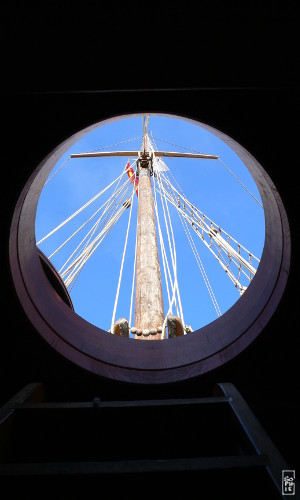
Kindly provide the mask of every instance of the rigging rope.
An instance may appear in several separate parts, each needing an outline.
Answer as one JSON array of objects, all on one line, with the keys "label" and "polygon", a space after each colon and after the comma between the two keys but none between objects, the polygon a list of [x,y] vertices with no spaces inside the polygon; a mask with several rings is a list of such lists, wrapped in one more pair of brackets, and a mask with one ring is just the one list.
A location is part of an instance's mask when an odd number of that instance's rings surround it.
[{"label": "rigging rope", "polygon": [[[105,188],[96,195],[70,216],[66,219],[54,229],[47,234],[47,235],[37,242],[37,245],[39,245],[52,235],[76,216],[80,213],[88,206],[103,194],[124,175],[123,171],[122,174],[113,181]],[[130,182],[128,178],[126,182]]]},{"label": "rigging rope", "polygon": [[109,145],[104,146],[100,148],[97,148],[92,150],[86,151],[90,153],[93,152],[101,151],[105,149],[117,146],[125,143],[132,142],[138,139],[140,139],[143,137],[141,136],[137,136],[137,137],[129,139],[116,143]]},{"label": "rigging rope", "polygon": [[[211,228],[204,220],[205,219],[209,221],[210,225],[216,227],[220,227],[216,223],[202,212],[196,207],[188,201],[184,194],[182,190],[181,190],[184,197],[184,201],[189,208],[194,211],[197,216],[197,222],[201,228],[208,234]],[[223,229],[221,231],[237,245],[249,255],[251,254],[254,259],[259,263],[261,261],[257,257],[248,250],[242,245],[234,238],[230,235]],[[176,193],[181,196],[177,189],[173,186],[169,180],[165,178],[167,182]],[[203,220],[199,219],[199,213],[203,218]],[[177,184],[176,180],[170,171],[169,171]]]},{"label": "rigging rope", "polygon": [[[156,198],[156,189],[155,192],[155,200],[158,224],[161,247],[163,260],[164,269],[168,295],[169,303],[169,309],[165,319],[162,334],[163,339],[165,335],[165,329],[166,319],[168,314],[172,313],[173,304],[175,303],[177,314],[181,319],[183,325],[184,327],[184,320],[179,289],[177,277],[177,262],[175,242],[171,219],[168,208],[167,203],[166,204],[169,222],[167,221],[164,204],[162,193],[160,188],[161,203],[163,208],[164,217],[167,233],[170,252],[173,268],[174,282],[172,281],[165,249],[161,231],[159,221]],[[157,173],[156,176],[154,174],[154,181],[156,177],[158,186],[160,187],[161,181],[159,174],[156,163],[158,162],[154,154],[153,156],[154,162],[154,169]],[[172,299],[171,301],[168,286],[168,282],[165,269],[165,263],[166,263],[169,276],[170,282],[172,289]],[[150,139],[148,137],[149,141],[149,148],[153,153],[154,149]],[[173,251],[172,248],[169,231],[169,225],[171,230],[173,245]],[[176,291],[177,293],[177,301],[176,298]]]},{"label": "rigging rope", "polygon": [[[129,321],[129,329],[131,329],[132,325],[132,313],[133,305],[134,287],[136,270],[136,266],[137,248],[137,227],[136,227],[136,231],[135,250],[134,262],[133,273],[132,285],[131,296],[130,306]],[[136,226],[138,225],[138,220],[137,218],[137,222]]]},{"label": "rigging rope", "polygon": [[[178,301],[180,311],[180,315],[182,322],[183,326],[185,325],[184,320],[181,301],[179,289],[179,287],[177,275],[177,258],[176,251],[175,242],[172,224],[168,206],[168,205],[165,199],[165,202],[166,206],[170,227],[172,236],[173,246],[173,255],[171,252],[171,259],[173,263],[174,279],[174,286],[176,283],[176,286]],[[158,176],[159,180],[161,178],[161,174],[159,173],[158,172]],[[174,300],[175,302],[175,298],[174,296]],[[161,185],[162,187],[162,182]],[[171,251],[171,246],[170,249]]]},{"label": "rigging rope", "polygon": [[[107,235],[110,230],[120,217],[124,211],[122,208],[119,216],[117,212],[117,217],[118,218],[114,219],[114,214],[115,214],[118,207],[124,198],[129,188],[130,187],[128,187],[123,195],[116,208],[115,207],[115,212],[111,216],[109,220],[104,227],[103,229],[102,227],[101,235],[104,234],[104,235],[101,240],[97,246],[98,247],[99,245],[104,239]],[[88,248],[86,243],[82,252],[81,253],[81,259],[82,265],[81,265],[79,270],[77,270],[75,279],[73,282],[72,287],[73,287],[84,265],[90,256],[91,252],[91,251],[97,240],[100,236],[100,234],[98,234],[98,236],[94,238],[94,239]],[[91,238],[90,236],[89,240],[89,242]],[[78,267],[78,263],[76,267]]]},{"label": "rigging rope", "polygon": [[226,169],[239,183],[247,192],[259,205],[262,209],[263,207],[263,206],[260,202],[250,191],[239,179],[227,166],[219,157],[218,160]]},{"label": "rigging rope", "polygon": [[53,174],[50,178],[48,178],[44,184],[44,187],[50,182],[63,167],[71,158],[70,155],[62,164]]},{"label": "rigging rope", "polygon": [[[115,208],[113,214],[112,212],[113,208],[116,203],[117,198],[121,195],[122,190],[125,188],[126,182],[118,189],[118,187],[121,181],[121,177],[111,196],[106,202],[107,206],[102,214],[88,233],[79,246],[81,245],[87,236],[91,233],[89,238],[83,247],[83,251],[85,250],[91,240],[92,236],[96,231],[99,225],[101,220],[107,211],[108,212],[105,219],[102,223],[102,228],[106,224],[109,216],[111,220],[121,202],[125,196],[129,188],[128,186]],[[78,248],[75,250],[75,253]]]},{"label": "rigging rope", "polygon": [[[159,236],[163,266],[166,285],[169,305],[170,308],[171,306],[171,314],[172,312],[172,308],[169,288],[168,277],[169,277],[170,282],[172,289],[173,287],[173,283],[169,267],[169,265],[167,257],[163,239],[161,228],[157,203],[156,192],[156,187],[154,190],[154,205],[157,222],[158,226]],[[179,316],[178,306],[177,305],[177,300],[175,303],[178,316]],[[154,178],[154,184],[155,182],[155,176]],[[168,276],[167,274],[168,271]]]},{"label": "rigging rope", "polygon": [[[94,150],[90,150],[87,152],[95,152],[103,150],[109,148],[117,146],[125,143],[132,142],[136,140],[141,138],[141,136],[137,136],[137,137],[129,139],[116,143],[109,145],[104,146],[100,148],[92,149]],[[52,176],[48,178],[44,184],[44,187],[50,182],[63,167],[68,161],[72,159],[70,155],[62,164],[53,174]]]},{"label": "rigging rope", "polygon": [[[114,195],[117,196],[117,188],[120,182],[121,178],[120,179],[112,195],[105,203],[101,205],[101,207],[96,210],[89,219],[88,219],[68,238],[47,258],[51,259],[60,249],[64,247],[66,243],[67,243],[82,229],[94,218],[97,213],[99,213],[102,208],[110,202]],[[103,216],[110,206],[109,204],[109,207],[105,209],[104,213],[101,216],[96,222],[100,221]],[[62,270],[64,267],[63,265]],[[77,248],[75,251],[76,252]],[[73,253],[71,256],[72,257]]]},{"label": "rigging rope", "polygon": [[[235,261],[234,254],[238,255],[230,245],[226,243],[224,238],[222,248],[219,242],[214,240],[217,238],[221,239],[220,235],[215,235],[204,221],[197,220],[197,224],[202,228],[202,236],[195,226],[195,221],[186,211],[181,209],[168,192],[165,191],[165,195],[168,201],[172,203],[185,220],[190,224],[202,241],[217,259],[223,269],[239,291],[241,295],[246,289],[239,281],[241,271],[251,282],[251,273],[255,275],[255,269],[251,266],[239,255],[240,265]],[[239,273],[239,278],[237,279],[229,268],[231,261],[238,267]],[[221,249],[229,259],[229,263],[225,261],[224,257],[220,255]],[[204,233],[206,233],[211,240],[210,244],[204,239]],[[246,274],[242,268],[242,263],[248,269],[249,275]],[[176,192],[177,192],[170,182],[166,184],[169,189],[173,187]],[[212,248],[212,242],[218,250],[217,254]],[[185,204],[189,205],[188,201],[185,199]],[[239,248],[245,248],[239,244]],[[225,263],[225,264],[221,261],[221,257]],[[228,245],[225,249],[224,245]],[[165,175],[163,180],[166,180]]]},{"label": "rigging rope", "polygon": [[[106,236],[113,226],[119,219],[122,214],[126,209],[126,207],[122,206],[101,231],[88,246],[88,247],[84,249],[78,257],[72,262],[64,273],[61,274],[61,277],[63,277],[76,265],[75,269],[79,266],[80,270],[86,261],[93,253]],[[70,275],[66,280],[67,287],[70,283],[71,277],[70,279]],[[75,274],[73,269],[72,276]],[[126,191],[123,196],[124,197],[127,191]],[[97,240],[98,242],[96,246]]]},{"label": "rigging rope", "polygon": [[175,201],[174,206],[176,207],[178,215],[192,250],[197,264],[201,273],[204,282],[206,286],[211,299],[218,316],[221,316],[221,311],[214,293],[212,288],[208,277],[201,259],[196,247],[194,241],[188,228],[186,222],[183,217],[182,217]]},{"label": "rigging rope", "polygon": [[94,240],[89,246],[69,267],[62,276],[65,276],[72,268],[76,263],[76,266],[71,275],[67,277],[65,283],[68,287],[75,276],[75,270],[77,274],[86,262],[88,260],[104,239],[125,210],[127,208],[122,207],[118,212],[113,220],[108,224]]},{"label": "rigging rope", "polygon": [[[64,264],[59,271],[60,274],[66,265],[71,259],[80,247],[84,242],[89,235],[93,230],[97,223],[103,216],[107,210],[107,206],[106,209],[100,217],[88,232],[67,260]],[[119,188],[117,196],[118,195],[119,196],[127,183],[127,181]],[[99,208],[101,209],[111,201],[112,196]],[[123,194],[123,195],[121,199],[121,202],[127,192],[129,188],[129,185]],[[111,206],[110,204],[109,207]]]},{"label": "rigging rope", "polygon": [[[238,182],[263,209],[263,205],[260,202],[251,192],[240,180],[237,176],[237,175],[232,172],[225,163],[225,162],[220,159],[220,157],[219,156],[218,160],[224,167]],[[197,154],[203,154],[203,153],[193,149],[180,145],[164,140],[158,137],[154,137],[152,133],[153,132],[150,132],[153,139],[155,138],[155,139],[160,141],[186,150]]]},{"label": "rigging rope", "polygon": [[132,209],[133,205],[134,193],[135,193],[134,188],[131,197],[131,204],[129,217],[126,236],[122,258],[120,271],[118,285],[117,290],[114,307],[111,324],[111,333],[113,333],[113,328],[115,320],[116,311],[118,302],[120,288],[123,270],[123,268],[125,257],[127,247],[128,237],[131,219]]},{"label": "rigging rope", "polygon": [[[172,264],[173,266],[174,280],[172,290],[172,298],[170,306],[165,318],[163,325],[162,332],[163,339],[165,335],[165,331],[167,316],[171,313],[172,307],[176,299],[176,291],[180,313],[180,317],[184,327],[184,320],[181,301],[178,282],[177,273],[177,259],[175,242],[173,228],[166,200],[164,204],[164,199],[160,188],[161,201],[163,209],[164,217],[167,233]],[[161,186],[160,172],[157,172],[158,185]],[[170,225],[170,229],[172,238],[173,248],[172,247],[169,230]],[[166,214],[167,209],[168,220]],[[166,203],[166,210],[165,210],[165,203]]]}]

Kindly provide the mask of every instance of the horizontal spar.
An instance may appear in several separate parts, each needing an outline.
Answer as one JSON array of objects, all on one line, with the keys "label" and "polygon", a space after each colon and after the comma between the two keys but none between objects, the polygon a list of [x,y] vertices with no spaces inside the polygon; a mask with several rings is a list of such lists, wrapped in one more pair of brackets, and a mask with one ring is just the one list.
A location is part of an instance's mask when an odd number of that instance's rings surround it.
[{"label": "horizontal spar", "polygon": [[116,156],[139,156],[140,151],[108,151],[104,152],[91,152],[83,153],[71,154],[70,157],[73,158],[93,157]]},{"label": "horizontal spar", "polygon": [[[104,152],[95,152],[79,153],[75,153],[70,155],[71,158],[80,158],[97,157],[120,156],[126,156],[124,157],[134,156],[132,157],[140,156],[141,152],[139,151],[108,151]],[[155,151],[154,154],[157,157],[169,157],[188,158],[211,159],[217,159],[220,157],[213,155],[204,154],[196,153],[189,153],[173,152],[159,151]]]},{"label": "horizontal spar", "polygon": [[158,157],[171,157],[190,158],[210,159],[217,159],[220,157],[213,155],[204,154],[198,153],[189,153],[173,152],[155,151],[154,154]]}]

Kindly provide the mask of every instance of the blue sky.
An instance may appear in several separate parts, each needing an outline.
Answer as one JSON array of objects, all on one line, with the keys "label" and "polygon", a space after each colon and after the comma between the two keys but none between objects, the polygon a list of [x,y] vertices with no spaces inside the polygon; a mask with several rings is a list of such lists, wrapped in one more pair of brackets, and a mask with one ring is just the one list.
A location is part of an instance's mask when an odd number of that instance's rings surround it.
[{"label": "blue sky", "polygon": [[[262,208],[226,169],[218,160],[187,159],[167,158],[165,162],[189,200],[193,204],[260,259],[264,242],[264,214]],[[70,159],[43,189],[39,202],[36,219],[36,237],[38,241],[121,174],[127,162],[127,157],[104,158]],[[71,295],[76,312],[92,324],[109,330],[116,293],[129,213],[127,209],[103,242],[88,261],[71,291]],[[187,152],[181,146],[203,153],[217,155],[261,203],[255,183],[244,164],[225,143],[203,128],[186,120],[163,116],[151,115],[148,128],[153,133],[158,150]],[[185,322],[195,330],[216,319],[216,313],[175,209],[170,207],[175,238],[178,266],[178,278]],[[72,153],[90,151],[104,148],[108,150],[140,150],[142,138],[142,115],[120,119],[98,128],[85,136],[70,148],[54,167],[52,172],[56,171]],[[239,294],[217,261],[196,235],[192,235],[222,313],[229,309],[239,299]],[[137,198],[135,195],[131,224],[116,318],[129,316],[133,266],[137,207]],[[41,250],[48,256],[69,236],[108,198],[104,195],[60,230],[40,245]],[[70,242],[52,258],[52,263],[59,269],[76,245]],[[81,233],[76,240],[77,244],[86,233]],[[163,280],[163,291],[166,299],[166,288]],[[134,141],[118,144],[137,137]],[[169,306],[165,300],[165,312]]]}]

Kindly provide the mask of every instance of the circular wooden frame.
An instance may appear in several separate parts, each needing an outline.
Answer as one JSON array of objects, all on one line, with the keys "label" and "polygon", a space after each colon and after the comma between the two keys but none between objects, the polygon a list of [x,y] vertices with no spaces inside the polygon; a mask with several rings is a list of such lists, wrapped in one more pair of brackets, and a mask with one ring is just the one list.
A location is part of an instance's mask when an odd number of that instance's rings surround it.
[{"label": "circular wooden frame", "polygon": [[88,322],[78,315],[64,302],[51,285],[43,270],[36,246],[35,231],[35,218],[39,196],[48,175],[61,156],[79,139],[96,128],[119,118],[137,115],[125,115],[104,120],[82,130],[62,143],[43,160],[30,177],[19,198],[13,217],[10,236],[10,261],[13,280],[20,301],[30,321],[42,337],[59,353],[76,364],[91,372],[112,379],[134,383],[157,384],[179,381],[198,376],[220,366],[234,357],[247,347],[260,333],[276,309],[286,286],[290,263],[290,237],[289,226],[284,206],[276,189],[271,180],[260,164],[238,143],[223,133],[203,123],[181,116],[168,114],[168,116],[187,120],[206,129],[218,137],[234,150],[247,167],[255,181],[262,198],[265,216],[265,242],[261,261],[255,277],[244,295],[223,315],[211,323],[189,335],[164,341],[139,341],[109,334]]}]

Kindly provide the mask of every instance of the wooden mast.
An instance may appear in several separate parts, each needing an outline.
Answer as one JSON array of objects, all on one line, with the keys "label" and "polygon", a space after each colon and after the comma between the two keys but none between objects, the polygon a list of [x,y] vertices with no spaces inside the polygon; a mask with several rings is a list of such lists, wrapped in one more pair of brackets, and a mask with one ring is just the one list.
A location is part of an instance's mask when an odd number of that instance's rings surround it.
[{"label": "wooden mast", "polygon": [[151,184],[151,174],[152,160],[147,149],[147,127],[144,117],[143,138],[143,148],[138,162],[139,178],[138,212],[137,231],[136,268],[135,301],[134,328],[136,328],[139,335],[135,334],[135,338],[140,339],[157,340],[161,340],[161,333],[157,332],[157,328],[162,327],[164,320],[164,310],[162,288],[160,265],[157,241],[153,196]]}]

